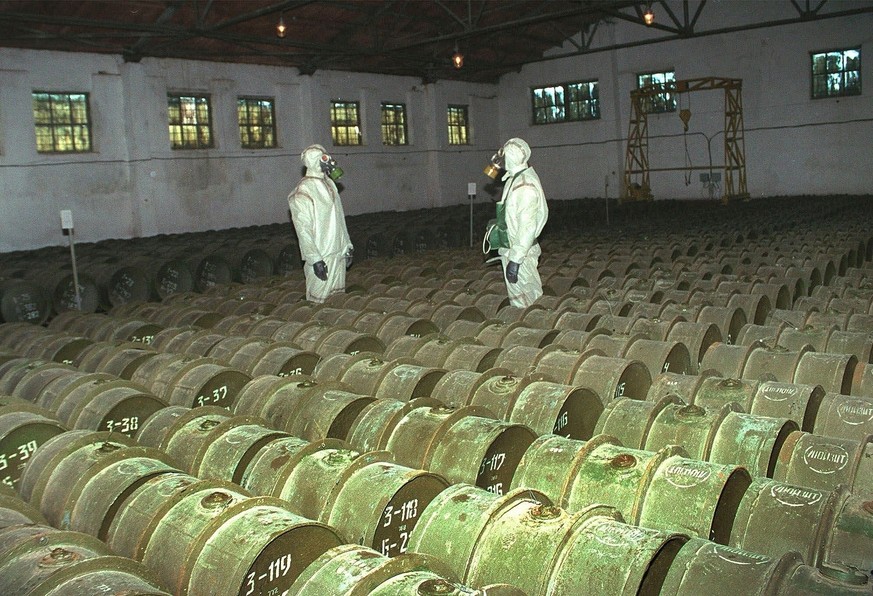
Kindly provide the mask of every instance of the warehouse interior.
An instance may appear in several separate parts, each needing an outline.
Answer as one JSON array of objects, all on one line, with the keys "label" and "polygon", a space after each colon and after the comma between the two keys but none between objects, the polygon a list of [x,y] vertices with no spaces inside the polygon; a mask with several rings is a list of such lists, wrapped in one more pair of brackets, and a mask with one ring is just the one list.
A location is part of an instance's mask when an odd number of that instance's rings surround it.
[{"label": "warehouse interior", "polygon": [[[476,594],[495,596],[724,593],[852,595],[873,593],[873,109],[870,97],[873,0],[0,0],[0,594]],[[526,140],[548,204],[548,220],[539,236],[542,295],[524,308],[511,303],[511,283],[482,242],[504,186],[484,173],[510,138]],[[352,245],[344,290],[321,303],[310,300],[288,198],[304,173],[300,152],[320,143],[343,170],[338,186]]]}]

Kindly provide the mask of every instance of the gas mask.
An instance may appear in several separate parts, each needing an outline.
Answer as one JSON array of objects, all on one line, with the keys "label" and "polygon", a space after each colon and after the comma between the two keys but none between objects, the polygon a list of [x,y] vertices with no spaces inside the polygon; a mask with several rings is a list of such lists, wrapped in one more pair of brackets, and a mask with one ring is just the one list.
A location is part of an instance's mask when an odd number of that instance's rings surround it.
[{"label": "gas mask", "polygon": [[321,155],[320,162],[321,171],[335,181],[339,180],[344,173],[342,169],[337,166],[335,159],[325,153]]},{"label": "gas mask", "polygon": [[492,179],[496,179],[499,173],[502,168],[502,164],[504,160],[504,151],[502,148],[490,158],[491,163],[483,170],[485,175]]}]

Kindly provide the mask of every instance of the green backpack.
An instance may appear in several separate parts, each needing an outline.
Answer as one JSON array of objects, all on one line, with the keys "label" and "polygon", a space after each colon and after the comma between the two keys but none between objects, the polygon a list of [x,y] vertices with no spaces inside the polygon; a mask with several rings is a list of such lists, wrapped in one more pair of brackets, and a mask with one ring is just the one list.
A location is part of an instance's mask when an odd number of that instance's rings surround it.
[{"label": "green backpack", "polygon": [[486,254],[492,250],[503,248],[509,248],[510,246],[505,218],[505,203],[499,201],[496,205],[496,218],[489,220],[486,230],[485,238],[483,240],[483,253]]}]

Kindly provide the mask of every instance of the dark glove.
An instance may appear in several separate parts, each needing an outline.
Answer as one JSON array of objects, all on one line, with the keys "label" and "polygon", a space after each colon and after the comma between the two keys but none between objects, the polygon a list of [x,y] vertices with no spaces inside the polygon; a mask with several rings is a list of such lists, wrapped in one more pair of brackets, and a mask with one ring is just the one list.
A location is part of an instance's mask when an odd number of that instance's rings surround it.
[{"label": "dark glove", "polygon": [[509,261],[506,267],[505,277],[508,282],[513,284],[517,283],[518,279],[518,272],[520,264],[515,262]]},{"label": "dark glove", "polygon": [[313,264],[313,270],[316,277],[323,281],[327,281],[327,267],[324,261],[319,261]]}]

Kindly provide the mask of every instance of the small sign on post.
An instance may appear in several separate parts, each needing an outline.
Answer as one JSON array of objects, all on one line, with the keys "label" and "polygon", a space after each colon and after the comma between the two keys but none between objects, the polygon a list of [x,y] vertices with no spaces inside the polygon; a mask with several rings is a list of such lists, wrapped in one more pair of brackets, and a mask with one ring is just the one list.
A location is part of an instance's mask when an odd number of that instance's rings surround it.
[{"label": "small sign on post", "polygon": [[69,236],[70,248],[72,265],[73,281],[75,293],[76,308],[81,311],[81,299],[78,278],[74,244],[74,230],[73,219],[71,210],[60,210],[60,216],[62,229],[68,232]]},{"label": "small sign on post", "polygon": [[471,249],[474,245],[473,228],[473,204],[475,200],[477,190],[477,186],[475,182],[468,182],[468,197],[470,201],[470,245]]}]

